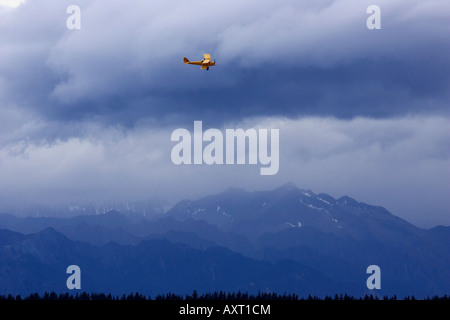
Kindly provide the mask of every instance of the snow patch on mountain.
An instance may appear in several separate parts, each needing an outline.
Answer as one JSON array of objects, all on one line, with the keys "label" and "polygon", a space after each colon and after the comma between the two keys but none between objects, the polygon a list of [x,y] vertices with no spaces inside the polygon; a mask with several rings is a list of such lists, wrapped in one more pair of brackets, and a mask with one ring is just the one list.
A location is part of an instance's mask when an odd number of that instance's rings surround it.
[{"label": "snow patch on mountain", "polygon": [[328,210],[327,210],[323,208],[317,207],[311,204],[306,203],[304,202],[300,199],[301,204],[302,204],[314,210],[322,211],[328,214],[329,214]]},{"label": "snow patch on mountain", "polygon": [[329,205],[333,205],[331,203],[319,197],[317,197],[318,200],[323,202]]},{"label": "snow patch on mountain", "polygon": [[286,222],[287,225],[293,228],[298,228],[302,227],[302,225],[300,221],[298,221],[296,226],[295,224],[294,224],[290,222]]},{"label": "snow patch on mountain", "polygon": [[193,210],[188,209],[187,212],[187,213],[192,215],[193,216],[205,211],[205,208],[197,208]]}]

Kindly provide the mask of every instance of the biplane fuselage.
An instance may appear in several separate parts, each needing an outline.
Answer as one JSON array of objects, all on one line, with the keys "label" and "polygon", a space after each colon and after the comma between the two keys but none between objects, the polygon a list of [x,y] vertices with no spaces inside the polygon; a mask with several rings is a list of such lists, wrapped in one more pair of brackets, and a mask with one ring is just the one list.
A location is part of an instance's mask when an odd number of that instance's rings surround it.
[{"label": "biplane fuselage", "polygon": [[204,59],[203,59],[200,61],[189,61],[185,56],[184,59],[184,63],[187,64],[199,65],[202,67],[199,69],[204,69],[209,70],[209,66],[210,67],[215,65],[215,61],[212,61],[211,58],[210,54],[204,54]]}]

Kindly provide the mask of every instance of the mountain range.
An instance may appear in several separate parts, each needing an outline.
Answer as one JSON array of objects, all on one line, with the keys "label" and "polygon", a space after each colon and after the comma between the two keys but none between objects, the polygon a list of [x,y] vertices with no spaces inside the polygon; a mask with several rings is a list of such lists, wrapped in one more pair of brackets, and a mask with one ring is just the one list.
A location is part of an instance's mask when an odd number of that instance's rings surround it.
[{"label": "mountain range", "polygon": [[[382,207],[361,203],[347,196],[336,199],[328,195],[300,189],[291,182],[275,190],[250,192],[234,188],[193,201],[184,199],[164,213],[159,212],[148,215],[113,210],[100,214],[81,215],[67,218],[47,217],[19,217],[8,214],[0,214],[0,294],[24,294],[49,291],[66,292],[67,265],[77,264],[81,270],[82,291],[120,293],[137,292],[152,295],[170,292],[184,294],[193,292],[228,291],[295,293],[300,296],[315,295],[321,296],[345,293],[356,296],[367,294],[423,297],[450,294],[450,227],[440,226],[427,230],[419,228],[392,214]],[[368,275],[365,271],[369,265],[378,265],[381,270],[381,289],[370,290],[365,286]]]}]

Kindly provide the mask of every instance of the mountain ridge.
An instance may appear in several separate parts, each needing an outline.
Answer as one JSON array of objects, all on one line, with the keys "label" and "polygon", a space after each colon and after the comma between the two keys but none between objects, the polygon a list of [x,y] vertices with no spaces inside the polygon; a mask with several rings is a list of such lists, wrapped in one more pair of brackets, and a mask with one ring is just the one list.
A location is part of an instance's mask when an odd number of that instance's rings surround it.
[{"label": "mountain ridge", "polygon": [[[20,218],[0,214],[0,258],[4,262],[0,267],[0,290],[38,288],[65,290],[65,268],[69,264],[81,264],[84,282],[93,290],[130,290],[154,293],[157,287],[163,293],[178,288],[189,290],[271,290],[304,294],[316,292],[331,295],[342,292],[358,296],[366,293],[367,265],[378,264],[382,271],[382,288],[378,294],[427,296],[449,294],[450,287],[450,227],[438,226],[431,229],[421,229],[392,214],[383,207],[365,204],[346,196],[336,199],[326,194],[299,189],[291,182],[273,190],[249,192],[236,188],[195,200],[183,200],[166,213],[148,217],[126,214],[114,211],[99,215],[88,215],[69,218]],[[185,286],[181,281],[184,276],[188,280]],[[256,271],[257,279],[250,280]],[[247,267],[238,270],[241,263]],[[189,271],[181,269],[189,265]]]}]

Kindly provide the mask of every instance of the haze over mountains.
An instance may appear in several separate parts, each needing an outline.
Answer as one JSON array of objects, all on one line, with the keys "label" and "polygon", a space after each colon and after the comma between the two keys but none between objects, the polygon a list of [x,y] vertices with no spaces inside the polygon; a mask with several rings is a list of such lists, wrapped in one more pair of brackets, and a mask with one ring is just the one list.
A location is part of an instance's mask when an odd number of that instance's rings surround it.
[{"label": "haze over mountains", "polygon": [[[0,294],[24,294],[54,290],[58,292],[66,291],[66,266],[73,264],[81,266],[82,291],[122,293],[136,292],[152,295],[169,292],[180,293],[203,292],[216,290],[258,292],[296,293],[303,297],[309,294],[322,296],[343,293],[354,295],[374,294],[423,297],[450,294],[450,227],[438,226],[429,230],[421,229],[395,216],[382,207],[361,203],[349,197],[334,198],[325,194],[316,194],[309,190],[302,190],[290,183],[271,191],[248,192],[234,188],[193,201],[187,200],[181,201],[165,213],[155,213],[146,216],[130,211],[123,213],[113,210],[106,213],[83,215],[67,218],[46,217],[22,218],[6,214],[0,214]],[[381,267],[381,290],[369,291],[366,286],[366,267],[374,264]]]}]

